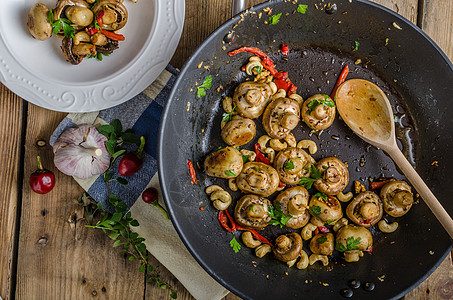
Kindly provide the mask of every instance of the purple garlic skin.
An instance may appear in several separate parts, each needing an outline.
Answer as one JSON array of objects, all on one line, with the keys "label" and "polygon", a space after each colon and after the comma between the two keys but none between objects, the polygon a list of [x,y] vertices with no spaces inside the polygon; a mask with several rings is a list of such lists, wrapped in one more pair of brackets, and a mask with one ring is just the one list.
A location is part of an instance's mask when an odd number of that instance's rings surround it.
[{"label": "purple garlic skin", "polygon": [[54,157],[54,164],[64,174],[81,179],[86,179],[101,174],[107,170],[109,166],[111,156],[104,145],[108,138],[99,132],[94,125],[83,124],[76,127],[65,130],[58,139],[53,147]]}]

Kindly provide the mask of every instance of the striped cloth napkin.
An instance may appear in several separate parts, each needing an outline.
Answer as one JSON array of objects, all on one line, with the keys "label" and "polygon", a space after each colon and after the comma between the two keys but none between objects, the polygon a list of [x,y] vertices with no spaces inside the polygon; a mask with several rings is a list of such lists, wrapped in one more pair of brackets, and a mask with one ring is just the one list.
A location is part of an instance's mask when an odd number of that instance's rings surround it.
[{"label": "striped cloth napkin", "polygon": [[[127,177],[128,184],[124,186],[119,184],[110,185],[111,192],[126,203],[134,219],[141,225],[133,228],[144,239],[148,251],[174,275],[197,300],[210,300],[223,299],[229,292],[206,273],[190,254],[183,244],[173,226],[156,207],[145,203],[141,200],[141,194],[147,187],[154,187],[159,190],[159,204],[164,205],[157,175],[157,145],[158,129],[162,110],[171,88],[175,81],[178,71],[169,65],[151,85],[138,95],[130,100],[118,106],[101,111],[88,113],[72,113],[67,115],[52,134],[50,141],[52,146],[64,130],[82,124],[93,124],[97,126],[108,124],[115,119],[120,119],[124,129],[130,128],[139,136],[144,136],[146,141],[143,157],[143,167],[139,172]],[[100,175],[84,180],[74,178],[83,189],[94,199],[107,207],[108,192],[102,176]],[[112,169],[117,171],[117,166]]]}]

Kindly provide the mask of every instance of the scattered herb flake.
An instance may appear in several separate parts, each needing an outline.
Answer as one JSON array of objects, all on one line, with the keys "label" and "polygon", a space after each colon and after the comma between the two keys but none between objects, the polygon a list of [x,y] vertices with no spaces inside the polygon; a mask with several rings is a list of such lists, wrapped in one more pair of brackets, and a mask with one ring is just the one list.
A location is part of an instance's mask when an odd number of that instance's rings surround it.
[{"label": "scattered herb flake", "polygon": [[243,164],[244,164],[250,161],[250,155],[242,155]]},{"label": "scattered herb flake", "polygon": [[224,172],[226,173],[225,174],[228,176],[237,176],[237,174],[232,170],[228,170]]},{"label": "scattered herb flake", "polygon": [[231,241],[230,240],[230,245],[233,249],[235,253],[238,253],[240,251],[241,247],[241,246],[235,238],[234,235]]},{"label": "scattered herb flake", "polygon": [[279,13],[279,14],[271,16],[269,19],[269,25],[274,25],[278,23],[280,18],[282,14],[283,13]]},{"label": "scattered herb flake", "polygon": [[297,12],[302,13],[300,14],[305,14],[307,9],[308,9],[308,5],[300,4],[299,4],[297,8]]},{"label": "scattered herb flake", "polygon": [[327,199],[327,195],[323,193],[319,192],[315,194],[314,197],[319,198],[321,198],[326,201]]},{"label": "scattered herb flake", "polygon": [[328,236],[324,235],[322,236],[316,240],[319,244],[322,244],[326,242],[327,241],[327,237]]},{"label": "scattered herb flake", "polygon": [[210,75],[206,77],[203,82],[200,86],[197,86],[197,97],[200,98],[205,96],[206,94],[206,89],[207,89],[211,88],[212,84],[212,76]]},{"label": "scattered herb flake", "polygon": [[294,169],[294,162],[291,160],[289,160],[285,162],[284,167],[285,170],[290,170]]},{"label": "scattered herb flake", "polygon": [[315,206],[310,206],[309,211],[314,217],[315,215],[315,217],[320,215],[321,213],[321,207],[319,206],[313,205]]},{"label": "scattered herb flake", "polygon": [[357,51],[359,47],[360,43],[358,41],[354,41],[354,46],[353,51]]}]

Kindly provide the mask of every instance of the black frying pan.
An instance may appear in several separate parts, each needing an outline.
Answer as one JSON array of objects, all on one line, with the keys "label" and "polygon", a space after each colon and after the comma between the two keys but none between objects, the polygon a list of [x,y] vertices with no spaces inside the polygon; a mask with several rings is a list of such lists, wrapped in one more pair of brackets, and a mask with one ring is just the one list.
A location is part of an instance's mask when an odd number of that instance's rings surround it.
[{"label": "black frying pan", "polygon": [[[308,7],[307,14],[293,13],[298,5],[281,1],[261,4],[250,10],[259,13],[266,7],[273,8],[273,14],[283,13],[277,25],[264,25],[267,14],[261,19],[247,16],[235,29],[236,39],[229,45],[222,45],[223,38],[242,17],[237,16],[220,27],[196,50],[181,72],[172,90],[162,117],[159,134],[159,173],[164,197],[174,225],[188,249],[201,265],[220,283],[241,297],[249,299],[324,299],[341,298],[340,292],[350,279],[375,283],[375,288],[371,293],[361,288],[354,290],[354,298],[390,299],[401,297],[420,283],[441,263],[452,247],[452,241],[421,199],[406,216],[398,219],[399,228],[395,233],[384,235],[373,228],[374,250],[372,255],[366,255],[357,263],[347,263],[337,254],[333,256],[329,268],[316,264],[304,270],[289,268],[269,255],[259,260],[252,251],[244,246],[238,254],[229,245],[232,235],[222,228],[216,218],[217,212],[204,192],[205,187],[214,183],[227,187],[227,181],[208,177],[197,167],[198,185],[191,184],[185,159],[202,164],[206,155],[220,146],[226,146],[220,137],[221,99],[227,95],[232,95],[234,88],[246,78],[240,70],[250,55],[245,54],[229,57],[226,52],[244,46],[257,46],[272,57],[279,70],[287,71],[304,99],[319,92],[329,94],[344,64],[348,64],[352,70],[348,78],[363,78],[375,82],[386,92],[399,120],[399,144],[422,177],[449,213],[453,215],[453,204],[450,200],[453,189],[453,162],[449,157],[449,151],[453,146],[453,121],[450,114],[453,109],[453,65],[434,42],[410,22],[389,10],[367,1],[336,1],[339,10],[334,14],[328,14],[323,10],[314,8],[319,1],[307,0]],[[404,179],[390,159],[381,150],[371,147],[354,135],[341,120],[336,119],[333,126],[317,137],[311,136],[318,144],[319,151],[314,155],[315,160],[332,155],[348,162],[351,181],[358,180],[368,186],[368,178],[390,177]],[[202,99],[196,98],[195,82],[201,83],[207,75],[213,75],[213,86]],[[279,233],[292,231],[269,226],[261,233],[273,241]],[[303,124],[294,131],[298,139],[309,138],[309,129]],[[282,43],[289,44],[290,53],[286,62],[278,51]],[[201,61],[210,66],[210,71],[197,67]],[[245,147],[252,149],[256,139]],[[219,92],[215,91],[221,84],[225,88]],[[358,50],[354,50],[355,41],[359,42]],[[232,193],[235,200],[239,198],[239,193]],[[437,167],[432,165],[433,160],[439,162]],[[397,23],[401,30],[393,26],[393,22]],[[351,190],[352,182],[346,190]]]}]

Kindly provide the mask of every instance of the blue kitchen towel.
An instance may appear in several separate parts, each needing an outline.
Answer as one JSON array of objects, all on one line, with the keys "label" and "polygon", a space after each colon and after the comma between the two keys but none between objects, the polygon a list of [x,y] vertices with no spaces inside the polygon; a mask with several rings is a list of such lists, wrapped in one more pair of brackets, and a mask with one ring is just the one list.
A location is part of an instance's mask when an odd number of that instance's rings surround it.
[{"label": "blue kitchen towel", "polygon": [[[65,129],[82,124],[93,124],[97,126],[110,123],[115,119],[120,119],[124,129],[130,128],[139,136],[144,136],[146,141],[143,157],[143,167],[139,172],[127,177],[128,185],[121,185],[115,181],[111,182],[110,187],[111,193],[115,195],[126,203],[129,208],[133,205],[147,186],[157,171],[157,142],[160,117],[166,100],[175,81],[178,71],[170,66],[167,67],[150,86],[141,93],[130,100],[120,105],[104,110],[97,112],[68,114],[62,121],[51,136],[50,143],[53,146],[55,142]],[[90,196],[107,208],[108,193],[102,174],[86,180],[74,178],[85,190]],[[119,162],[118,160],[112,169],[116,172],[114,177],[118,177],[118,166]],[[128,150],[135,150],[137,146],[133,146]]]}]

